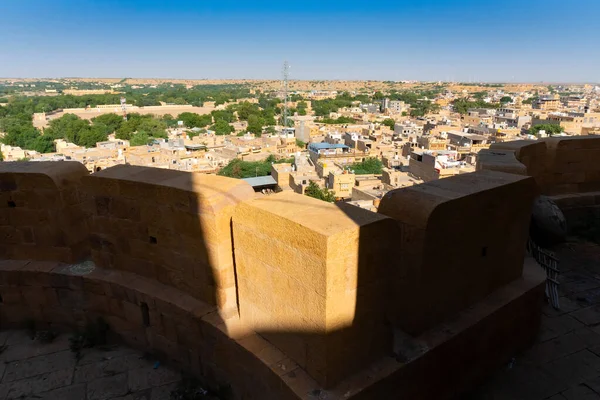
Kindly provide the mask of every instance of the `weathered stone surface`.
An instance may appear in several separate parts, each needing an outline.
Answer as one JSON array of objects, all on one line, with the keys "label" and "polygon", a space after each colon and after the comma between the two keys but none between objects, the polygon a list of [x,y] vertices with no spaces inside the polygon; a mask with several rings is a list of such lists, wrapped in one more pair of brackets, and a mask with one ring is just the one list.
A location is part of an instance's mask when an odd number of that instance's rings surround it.
[{"label": "weathered stone surface", "polygon": [[[396,219],[402,233],[396,241],[401,253],[401,264],[407,268],[407,276],[395,278],[393,296],[389,306],[390,317],[397,326],[414,335],[421,333],[487,296],[493,291],[520,277],[523,265],[532,203],[536,190],[534,179],[528,177],[493,171],[479,171],[388,192],[381,202],[378,212]],[[507,197],[515,201],[506,202]]]},{"label": "weathered stone surface", "polygon": [[235,309],[237,304],[232,251],[231,215],[238,202],[254,198],[254,192],[246,182],[229,178],[153,168],[130,166],[115,166],[89,176],[83,180],[84,189],[91,193],[94,200],[95,208],[91,222],[92,252],[95,262],[100,266],[133,272],[175,287],[197,298],[225,309]]},{"label": "weathered stone surface", "polygon": [[30,259],[74,262],[89,255],[89,246],[87,246],[88,222],[85,202],[80,196],[80,180],[89,173],[79,162],[23,162],[21,163],[0,163],[0,186],[2,194],[0,198],[0,257],[6,259]]},{"label": "weathered stone surface", "polygon": [[128,392],[128,373],[121,373],[101,378],[92,381],[87,384],[87,400],[103,400],[126,395]]},{"label": "weathered stone surface", "polygon": [[399,272],[400,267],[392,249],[385,245],[387,238],[399,235],[391,219],[358,208],[333,205],[307,197],[286,192],[260,199],[241,203],[233,217],[236,262],[240,296],[240,313],[243,320],[295,360],[323,385],[334,384],[346,375],[391,350],[391,333],[384,324],[385,292],[386,277]]},{"label": "weathered stone surface", "polygon": [[29,358],[25,360],[18,360],[7,364],[4,376],[1,382],[9,382],[42,374],[58,370],[70,369],[74,367],[75,363],[74,357],[70,351],[64,351],[55,353]]}]

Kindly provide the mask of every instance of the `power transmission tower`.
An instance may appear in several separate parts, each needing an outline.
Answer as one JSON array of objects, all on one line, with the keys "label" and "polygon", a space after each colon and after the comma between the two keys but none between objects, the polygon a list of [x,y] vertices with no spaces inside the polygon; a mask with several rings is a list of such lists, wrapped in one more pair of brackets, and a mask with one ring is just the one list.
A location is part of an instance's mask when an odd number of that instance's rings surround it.
[{"label": "power transmission tower", "polygon": [[284,99],[283,122],[284,128],[288,128],[288,115],[289,111],[288,106],[288,98],[289,94],[288,92],[289,88],[288,84],[289,76],[289,65],[287,61],[284,61],[283,68],[283,91],[284,91],[283,95]]}]

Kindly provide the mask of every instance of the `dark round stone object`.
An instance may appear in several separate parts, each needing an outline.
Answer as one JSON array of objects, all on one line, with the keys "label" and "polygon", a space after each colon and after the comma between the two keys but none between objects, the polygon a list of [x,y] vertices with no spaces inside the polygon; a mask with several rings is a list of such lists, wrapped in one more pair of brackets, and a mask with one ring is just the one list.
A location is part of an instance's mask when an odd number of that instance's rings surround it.
[{"label": "dark round stone object", "polygon": [[531,224],[530,233],[534,242],[541,246],[549,246],[564,242],[567,234],[567,224],[565,216],[558,206],[550,197],[541,195],[536,198],[533,203]]}]

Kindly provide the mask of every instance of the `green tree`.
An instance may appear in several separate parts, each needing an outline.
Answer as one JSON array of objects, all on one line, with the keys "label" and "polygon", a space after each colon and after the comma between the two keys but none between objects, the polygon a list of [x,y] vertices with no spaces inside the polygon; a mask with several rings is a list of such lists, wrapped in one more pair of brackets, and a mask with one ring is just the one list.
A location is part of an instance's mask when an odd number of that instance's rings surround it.
[{"label": "green tree", "polygon": [[536,125],[529,129],[530,134],[538,136],[540,130],[544,130],[546,134],[550,135],[554,134],[558,134],[564,131],[564,128],[558,124],[539,124],[541,125]]},{"label": "green tree", "polygon": [[108,139],[106,131],[107,127],[102,124],[98,124],[87,128],[81,131],[78,137],[78,145],[90,148],[91,147],[95,147],[96,143],[105,141]]},{"label": "green tree", "polygon": [[296,145],[301,148],[306,148],[306,143],[299,139],[296,139]]},{"label": "green tree", "polygon": [[166,127],[172,128],[176,126],[177,126],[177,120],[170,114],[164,114],[161,119],[168,126]]},{"label": "green tree", "polygon": [[308,186],[305,191],[305,195],[321,200],[333,203],[335,200],[335,196],[334,192],[329,190],[326,188],[321,189],[314,181],[310,181]]},{"label": "green tree", "polygon": [[381,174],[383,167],[382,161],[377,158],[373,157],[369,157],[358,163],[353,163],[349,168],[354,171],[354,173],[358,175],[369,174]]},{"label": "green tree", "polygon": [[132,135],[131,139],[130,140],[130,145],[133,146],[140,146],[149,144],[151,138],[147,133],[142,131],[143,132],[138,132]]},{"label": "green tree", "polygon": [[61,138],[78,145],[82,144],[81,137],[90,128],[89,121],[82,119],[76,115],[72,114],[65,114],[59,118],[50,121],[48,128],[47,127],[44,134],[56,139]]},{"label": "green tree", "polygon": [[234,128],[228,123],[224,120],[217,120],[210,128],[210,130],[214,131],[216,135],[227,135],[233,132]]},{"label": "green tree", "polygon": [[254,133],[255,135],[260,136],[262,133],[263,126],[265,125],[265,120],[261,117],[257,115],[253,114],[251,114],[248,118],[248,126],[247,128],[248,132]]},{"label": "green tree", "polygon": [[422,101],[418,101],[415,105],[411,105],[410,114],[413,117],[424,116],[431,113],[435,113],[439,111],[440,107],[439,105],[426,100]]},{"label": "green tree", "polygon": [[242,178],[246,178],[260,176],[266,176],[270,174],[271,168],[271,162],[267,161],[250,162],[237,159],[233,159],[223,168],[218,173],[218,175],[241,179]]},{"label": "green tree", "polygon": [[497,108],[501,105],[498,103],[488,103],[481,100],[475,101],[471,101],[464,99],[460,99],[454,100],[452,104],[453,104],[455,111],[461,114],[466,114],[470,108]]},{"label": "green tree", "polygon": [[206,127],[212,123],[212,117],[210,114],[204,115],[200,115],[193,113],[189,112],[185,112],[178,115],[177,118],[178,121],[183,121],[184,125],[189,128],[197,127],[200,128]]},{"label": "green tree", "polygon": [[154,138],[167,138],[166,129],[166,123],[163,121],[158,119],[152,118],[145,118],[140,121],[137,128],[137,132],[143,132],[150,136]]},{"label": "green tree", "polygon": [[211,114],[215,122],[215,124],[218,120],[222,120],[228,123],[230,123],[234,121],[234,116],[232,111],[228,110],[215,110],[211,112]]},{"label": "green tree", "polygon": [[502,104],[511,103],[513,101],[512,97],[508,96],[504,96],[500,99],[500,103]]},{"label": "green tree", "polygon": [[24,148],[26,148],[37,151],[41,153],[49,153],[55,151],[55,146],[54,142],[52,138],[46,135],[39,135],[31,140],[27,142]]},{"label": "green tree", "polygon": [[105,133],[110,134],[114,132],[121,126],[124,121],[123,117],[119,115],[112,113],[104,114],[99,116],[92,119],[92,124],[93,126],[97,125],[101,125],[105,127]]},{"label": "green tree", "polygon": [[323,118],[317,121],[319,122],[327,124],[349,124],[357,122],[353,119],[354,118],[349,117],[341,116],[336,119],[328,118]]},{"label": "green tree", "polygon": [[298,115],[304,116],[307,115],[307,103],[304,101],[300,101],[297,103],[297,107]]},{"label": "green tree", "polygon": [[390,118],[386,118],[382,123],[383,125],[387,126],[392,130],[394,130],[395,124],[395,120]]}]

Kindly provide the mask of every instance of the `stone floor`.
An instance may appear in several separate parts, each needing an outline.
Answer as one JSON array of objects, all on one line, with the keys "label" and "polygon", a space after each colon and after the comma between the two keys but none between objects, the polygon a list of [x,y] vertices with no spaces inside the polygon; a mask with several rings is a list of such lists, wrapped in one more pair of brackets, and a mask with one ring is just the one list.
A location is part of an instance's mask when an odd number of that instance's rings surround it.
[{"label": "stone floor", "polygon": [[69,334],[61,334],[50,343],[42,344],[31,339],[31,335],[24,331],[1,331],[0,336],[0,400],[16,399],[27,400],[169,400],[171,392],[178,384],[181,379],[180,374],[138,351],[115,345],[83,350],[81,359],[77,362],[73,353],[69,348]]},{"label": "stone floor", "polygon": [[518,400],[522,399],[535,400],[541,399],[556,400],[585,400],[600,399],[600,245],[583,242],[573,241],[554,249],[559,258],[560,279],[560,310],[555,310],[550,305],[545,305],[541,330],[537,340],[533,347],[523,354],[517,355],[513,361],[493,376],[473,393],[464,397],[464,400],[496,400],[505,399]]},{"label": "stone floor", "polygon": [[[543,400],[585,400],[600,399],[600,246],[583,242],[572,242],[555,249],[560,261],[560,311],[545,305],[540,334],[534,346],[522,355],[515,355],[514,360],[496,373],[472,393],[464,396],[463,400]],[[78,363],[69,349],[69,334],[62,334],[51,343],[44,345],[32,340],[25,331],[2,331],[0,335],[0,400],[18,399],[23,400],[169,400],[171,392],[181,380],[180,374],[137,351],[119,346],[111,346],[99,349],[86,349]]]}]

